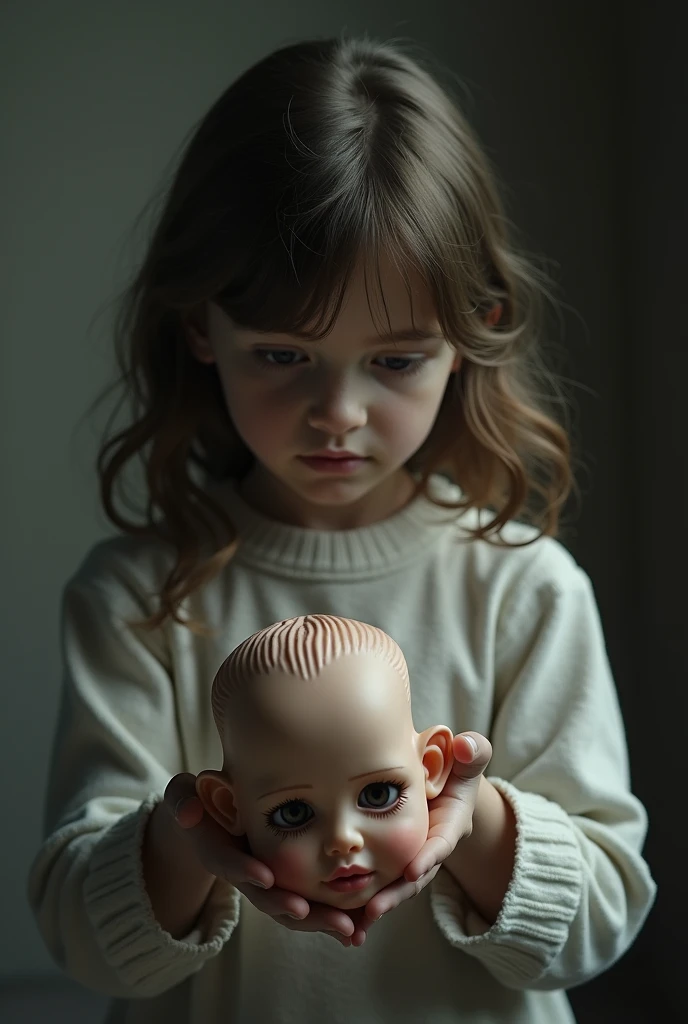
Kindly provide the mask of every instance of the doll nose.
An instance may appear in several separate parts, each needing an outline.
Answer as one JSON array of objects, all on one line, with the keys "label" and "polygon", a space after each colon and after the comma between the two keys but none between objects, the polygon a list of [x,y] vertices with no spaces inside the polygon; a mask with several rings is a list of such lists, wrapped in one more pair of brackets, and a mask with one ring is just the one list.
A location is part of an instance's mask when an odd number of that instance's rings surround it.
[{"label": "doll nose", "polygon": [[335,822],[330,833],[325,840],[324,845],[325,851],[328,856],[340,856],[361,850],[364,844],[361,834],[353,825],[345,820]]}]

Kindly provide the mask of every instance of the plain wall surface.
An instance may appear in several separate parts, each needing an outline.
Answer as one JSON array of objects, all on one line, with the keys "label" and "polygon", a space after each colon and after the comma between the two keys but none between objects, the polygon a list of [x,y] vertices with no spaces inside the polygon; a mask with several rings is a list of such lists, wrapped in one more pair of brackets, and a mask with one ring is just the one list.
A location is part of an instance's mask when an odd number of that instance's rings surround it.
[{"label": "plain wall surface", "polygon": [[468,113],[507,187],[508,212],[526,234],[527,245],[551,258],[566,301],[579,314],[565,313],[569,370],[584,386],[575,393],[588,473],[583,479],[584,506],[566,540],[594,578],[616,671],[623,677],[632,657],[623,641],[623,531],[616,528],[623,500],[622,417],[624,379],[619,373],[622,326],[615,313],[622,296],[618,226],[622,201],[615,176],[619,89],[607,49],[612,23],[591,4],[438,0],[382,2],[315,0],[183,3],[178,1],[93,5],[82,0],[58,4],[28,0],[0,10],[0,68],[4,130],[0,402],[3,500],[0,504],[3,579],[2,640],[6,680],[0,728],[0,766],[7,781],[2,812],[12,838],[0,850],[1,905],[13,928],[2,932],[0,972],[8,977],[52,970],[25,901],[25,876],[40,839],[43,792],[60,682],[58,619],[60,590],[91,544],[110,530],[98,509],[93,463],[97,436],[77,423],[101,386],[112,378],[107,313],[94,320],[122,283],[136,250],[125,242],[134,220],[195,123],[230,80],[271,49],[307,36],[365,31],[376,37],[410,37],[433,52],[469,89]]}]

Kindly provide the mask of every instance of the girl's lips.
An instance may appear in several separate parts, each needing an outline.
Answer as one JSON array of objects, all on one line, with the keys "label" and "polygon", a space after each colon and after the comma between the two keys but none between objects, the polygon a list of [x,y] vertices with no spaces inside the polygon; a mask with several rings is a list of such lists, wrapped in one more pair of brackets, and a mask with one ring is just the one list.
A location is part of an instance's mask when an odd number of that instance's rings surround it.
[{"label": "girl's lips", "polygon": [[366,888],[372,880],[374,872],[370,872],[365,874],[355,874],[339,877],[331,881],[323,883],[336,892],[357,892]]},{"label": "girl's lips", "polygon": [[317,472],[324,473],[329,473],[339,475],[346,475],[351,473],[358,469],[367,459],[361,456],[351,455],[332,457],[334,456],[313,455],[315,456],[300,456],[300,461],[310,468]]}]

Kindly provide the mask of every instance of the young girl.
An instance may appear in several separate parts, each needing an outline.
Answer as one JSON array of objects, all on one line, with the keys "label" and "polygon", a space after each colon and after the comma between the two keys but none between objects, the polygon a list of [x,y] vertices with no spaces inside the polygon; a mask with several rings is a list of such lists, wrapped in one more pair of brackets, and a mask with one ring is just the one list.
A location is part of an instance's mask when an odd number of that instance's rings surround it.
[{"label": "young girl", "polygon": [[[64,608],[65,683],[48,794],[47,835],[30,872],[30,896],[45,942],[60,965],[83,984],[115,997],[110,1022],[209,1024],[216,1022],[555,1024],[573,1020],[564,991],[603,971],[631,945],[652,903],[654,886],[641,854],[647,819],[630,790],[624,733],[590,582],[553,537],[570,482],[566,435],[537,403],[533,371],[539,279],[512,247],[488,165],[460,112],[424,68],[393,46],[341,40],[304,43],[280,50],[250,69],[214,104],[187,147],[122,315],[123,377],[133,403],[133,422],[104,445],[99,462],[104,508],[123,535],[96,546],[66,589]],[[414,720],[420,729],[444,721],[455,734],[451,777],[431,807],[429,841],[404,875],[353,916],[276,888],[271,871],[201,810],[194,775],[222,758],[209,700],[212,680],[224,657],[246,637],[275,621],[307,613],[332,613],[376,624],[400,643],[409,665]],[[142,519],[128,520],[116,501],[124,470],[142,459],[147,491]],[[327,823],[350,859],[358,840]]]}]

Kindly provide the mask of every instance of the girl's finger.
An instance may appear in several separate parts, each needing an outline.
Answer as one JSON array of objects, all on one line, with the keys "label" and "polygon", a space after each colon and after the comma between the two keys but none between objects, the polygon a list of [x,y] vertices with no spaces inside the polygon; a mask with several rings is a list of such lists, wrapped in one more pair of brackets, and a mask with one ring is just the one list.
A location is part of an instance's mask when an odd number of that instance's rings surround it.
[{"label": "girl's finger", "polygon": [[280,889],[269,889],[263,890],[249,883],[236,885],[240,892],[260,911],[275,919],[285,917],[294,922],[304,925],[304,930],[318,930],[309,919],[310,915],[310,907],[307,901],[296,894]]},{"label": "girl's finger", "polygon": [[404,871],[404,878],[409,882],[415,882],[434,868],[439,867],[449,854],[453,848],[449,841],[443,837],[435,837],[428,839],[419,853]]},{"label": "girl's finger", "polygon": [[366,907],[351,912],[351,916],[354,926],[354,931],[351,937],[351,945],[358,947],[362,946],[367,938],[367,934],[373,922],[366,916]]},{"label": "girl's finger", "polygon": [[[204,861],[211,873],[222,879],[240,890],[245,886],[249,886],[250,896],[246,894],[252,902],[255,892],[266,891],[271,891],[274,884],[274,876],[266,865],[250,856],[236,850],[214,862],[210,856],[206,857]],[[304,899],[297,910],[305,915],[308,910],[303,911],[302,904],[308,905]]]},{"label": "girl's finger", "polygon": [[351,937],[351,944],[355,947],[359,947],[363,945],[366,940],[368,932],[372,926],[374,922],[364,915],[354,922],[354,931]]},{"label": "girl's finger", "polygon": [[190,773],[179,773],[171,778],[166,787],[164,795],[165,803],[174,816],[178,824],[183,828],[191,828],[200,823],[203,816],[203,807],[197,796],[195,787],[196,777]]},{"label": "girl's finger", "polygon": [[[274,875],[267,865],[252,856],[247,846],[243,847],[237,839],[232,836],[208,815],[204,814],[202,821],[193,830],[192,835],[197,855],[208,871],[237,888],[250,884],[250,891],[270,890],[274,885]],[[308,906],[305,900],[300,900],[304,905]],[[247,898],[253,898],[247,894]]]},{"label": "girl's finger", "polygon": [[403,880],[390,885],[373,897],[366,907],[366,918],[372,923],[378,921],[383,915],[396,907],[399,903],[413,895],[414,885]]},{"label": "girl's finger", "polygon": [[248,891],[248,887],[242,886],[240,890],[256,908],[292,930],[312,932],[332,932],[349,939],[354,931],[353,922],[344,912],[318,904],[310,904],[300,896],[280,889],[274,889],[266,892]]},{"label": "girl's finger", "polygon": [[187,798],[182,798],[175,807],[174,811],[176,820],[182,829],[188,829],[196,827],[202,821],[204,813],[204,809],[200,800],[194,795]]},{"label": "girl's finger", "polygon": [[345,913],[334,908],[330,908],[324,909],[319,906],[315,907],[311,904],[311,915],[316,923],[321,926],[317,930],[326,931],[331,931],[350,939],[355,930],[354,923],[350,917]]},{"label": "girl's finger", "polygon": [[414,882],[403,881],[389,886],[370,901],[366,908],[366,915],[371,923],[378,921],[385,914],[394,909],[401,903],[418,895],[434,878],[439,870],[439,864]]},{"label": "girl's finger", "polygon": [[488,739],[477,732],[469,731],[454,736],[453,743],[453,751],[455,759],[459,764],[454,766],[454,773],[464,778],[472,778],[482,773],[488,765],[492,755],[492,747]]},{"label": "girl's finger", "polygon": [[291,930],[315,933],[320,932],[333,935],[338,938],[346,940],[345,944],[349,945],[354,930],[352,921],[343,915],[342,920],[336,919],[336,925],[334,920],[311,914],[304,918],[297,918],[288,912],[287,914],[271,914],[275,920]]},{"label": "girl's finger", "polygon": [[[349,938],[353,934],[354,924],[350,916],[341,910],[318,903],[310,903],[308,917],[308,930],[335,932]],[[297,921],[296,928],[300,925]]]}]

